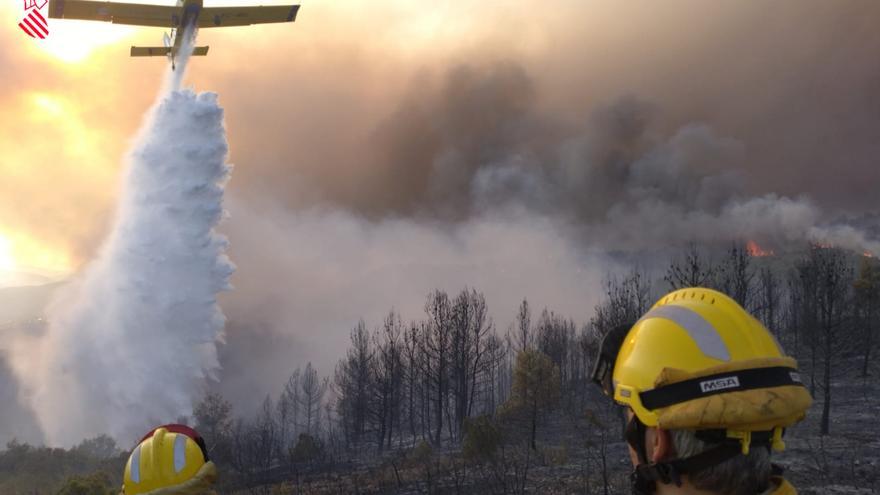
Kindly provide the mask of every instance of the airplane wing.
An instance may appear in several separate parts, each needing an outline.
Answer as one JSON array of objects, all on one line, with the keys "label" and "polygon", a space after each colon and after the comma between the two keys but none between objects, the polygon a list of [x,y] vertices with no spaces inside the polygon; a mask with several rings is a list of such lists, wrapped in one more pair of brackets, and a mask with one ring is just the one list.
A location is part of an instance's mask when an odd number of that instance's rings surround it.
[{"label": "airplane wing", "polygon": [[102,21],[120,24],[173,28],[180,22],[180,7],[85,0],[50,0],[49,7],[49,18],[55,18]]},{"label": "airplane wing", "polygon": [[234,7],[202,7],[198,20],[198,28],[233,26],[241,26],[254,24],[288,22],[294,21],[300,6],[296,5],[287,5],[283,6],[256,6]]}]

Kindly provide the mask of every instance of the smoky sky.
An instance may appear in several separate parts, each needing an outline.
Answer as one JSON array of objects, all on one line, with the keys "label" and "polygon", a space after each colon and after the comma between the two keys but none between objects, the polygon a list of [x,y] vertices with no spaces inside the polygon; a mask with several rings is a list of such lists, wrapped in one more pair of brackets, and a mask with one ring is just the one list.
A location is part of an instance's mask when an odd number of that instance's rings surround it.
[{"label": "smoky sky", "polygon": [[[348,22],[327,6],[304,5],[291,57],[273,61],[272,77],[251,79],[226,67],[193,71],[193,78],[217,88],[227,109],[231,157],[236,166],[230,186],[229,254],[239,267],[222,305],[230,319],[219,388],[237,404],[258,404],[264,394],[279,388],[292,370],[310,360],[328,375],[358,318],[374,327],[392,307],[409,319],[421,318],[422,301],[432,287],[454,292],[469,285],[485,292],[499,331],[505,331],[522,297],[585,323],[599,298],[603,275],[620,269],[608,252],[660,250],[687,242],[718,243],[753,237],[773,245],[823,238],[854,249],[878,245],[863,232],[834,224],[834,219],[876,210],[880,132],[877,77],[880,72],[880,34],[874,28],[880,6],[867,2],[680,2],[619,4],[563,1],[534,10],[469,4],[459,12],[481,27],[455,44],[438,35],[408,52],[405,39],[388,41],[408,20],[384,17],[382,4],[375,15],[388,23],[380,33],[368,22]],[[332,28],[332,42],[322,35]]]},{"label": "smoky sky", "polygon": [[[559,16],[537,13],[533,21],[544,26],[544,39],[538,48],[506,50],[497,43],[411,60],[390,52],[378,67],[367,68],[362,59],[377,53],[376,47],[326,46],[322,62],[306,56],[279,62],[276,76],[247,93],[221,91],[239,123],[231,125],[233,156],[243,167],[232,186],[239,194],[270,194],[293,206],[326,201],[375,218],[396,215],[460,219],[489,204],[519,199],[581,218],[605,216],[634,174],[627,166],[642,157],[659,141],[671,139],[684,127],[698,124],[736,149],[722,157],[706,156],[691,171],[705,177],[723,169],[733,182],[714,178],[717,196],[686,199],[711,203],[731,194],[809,196],[825,208],[858,210],[878,208],[873,192],[880,181],[880,59],[879,6],[872,2],[713,2],[677,2],[596,8],[559,2]],[[492,177],[491,191],[473,191],[505,164],[539,181],[541,189],[505,174]],[[588,16],[606,16],[608,23],[599,34]],[[590,141],[586,154],[571,155],[577,141]],[[329,23],[304,11],[301,23]],[[300,40],[305,54],[319,42]]]}]

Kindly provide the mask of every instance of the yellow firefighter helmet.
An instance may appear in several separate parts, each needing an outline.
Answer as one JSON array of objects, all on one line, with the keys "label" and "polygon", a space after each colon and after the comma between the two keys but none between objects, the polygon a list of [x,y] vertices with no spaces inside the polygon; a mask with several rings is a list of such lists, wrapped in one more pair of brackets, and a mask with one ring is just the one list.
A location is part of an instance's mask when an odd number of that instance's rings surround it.
[{"label": "yellow firefighter helmet", "polygon": [[122,494],[127,495],[201,495],[209,491],[217,476],[214,464],[209,460],[203,439],[196,431],[183,425],[172,424],[159,427],[147,434],[132,452],[125,467]]},{"label": "yellow firefighter helmet", "polygon": [[[773,444],[776,449],[782,449],[781,430],[802,419],[813,400],[800,380],[795,360],[785,355],[780,345],[768,330],[731,298],[719,292],[703,288],[687,288],[672,292],[663,297],[634,325],[621,327],[608,334],[602,344],[593,377],[615,401],[630,408],[643,425],[666,429],[725,430],[732,436],[749,436],[750,432],[773,430]],[[746,437],[743,448],[749,449]]]}]

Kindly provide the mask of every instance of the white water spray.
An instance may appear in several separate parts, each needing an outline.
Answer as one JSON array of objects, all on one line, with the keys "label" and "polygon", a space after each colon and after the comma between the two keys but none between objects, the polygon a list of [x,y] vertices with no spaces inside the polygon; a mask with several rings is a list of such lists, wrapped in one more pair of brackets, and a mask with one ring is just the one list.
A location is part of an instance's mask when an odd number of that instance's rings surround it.
[{"label": "white water spray", "polygon": [[50,310],[50,325],[37,346],[40,352],[16,363],[16,370],[50,445],[69,445],[94,435],[108,433],[124,443],[137,438],[153,426],[191,413],[192,403],[205,381],[218,370],[216,344],[222,337],[224,319],[216,300],[217,293],[226,289],[233,268],[224,253],[227,242],[213,231],[223,215],[223,187],[230,171],[222,112],[215,94],[178,89],[188,56],[182,56],[148,115],[128,159],[122,193],[114,225],[97,258],[57,297]]}]

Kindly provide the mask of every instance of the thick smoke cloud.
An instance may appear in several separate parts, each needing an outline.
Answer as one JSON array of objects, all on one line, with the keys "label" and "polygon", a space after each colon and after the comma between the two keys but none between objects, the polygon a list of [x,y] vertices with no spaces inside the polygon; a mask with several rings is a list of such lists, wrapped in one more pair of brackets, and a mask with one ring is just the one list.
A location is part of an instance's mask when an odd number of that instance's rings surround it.
[{"label": "thick smoke cloud", "polygon": [[[743,155],[735,163],[743,177],[742,191],[753,197],[771,193],[791,197],[808,195],[824,208],[876,209],[869,195],[880,176],[873,159],[880,151],[880,126],[877,121],[880,36],[870,21],[880,15],[880,7],[870,2],[776,2],[772,7],[758,2],[680,2],[589,5],[561,1],[551,9],[521,11],[517,6],[466,2],[453,12],[414,10],[410,19],[398,14],[394,2],[370,5],[384,25],[380,36],[371,25],[344,15],[353,5],[305,5],[296,38],[296,57],[277,61],[271,80],[256,81],[247,95],[235,90],[235,81],[221,81],[226,68],[207,67],[204,77],[217,79],[238,124],[232,135],[233,153],[250,168],[232,186],[242,194],[270,191],[291,207],[317,199],[375,215],[423,213],[425,209],[452,216],[462,214],[458,189],[477,171],[516,151],[545,152],[573,134],[580,134],[590,117],[627,94],[646,105],[647,130],[668,137],[688,125],[708,125],[717,136],[741,142]],[[394,45],[388,42],[431,14],[458,36],[438,28],[424,45],[420,36]],[[342,33],[330,40],[320,34],[330,28]],[[544,166],[544,154],[527,164]],[[274,113],[265,115],[268,96]],[[266,39],[269,46],[284,37]]]},{"label": "thick smoke cloud", "polygon": [[[454,291],[467,284],[492,293],[518,292],[491,307],[500,329],[510,322],[516,297],[549,298],[537,302],[584,321],[597,299],[602,274],[618,267],[602,253],[581,260],[583,286],[563,291],[539,290],[524,282],[513,289],[501,276],[480,278],[465,270],[449,270],[451,280],[432,272],[456,239],[472,247],[455,251],[458,262],[478,266],[492,250],[460,239],[480,226],[513,224],[526,234],[540,217],[557,226],[546,239],[574,253],[630,252],[637,257],[693,241],[726,245],[731,240],[752,238],[776,248],[815,240],[862,250],[877,246],[875,237],[837,222],[840,211],[857,213],[878,208],[868,190],[880,180],[872,158],[878,154],[877,77],[880,36],[865,19],[877,18],[878,6],[862,3],[779,2],[772,7],[736,2],[651,4],[584,7],[583,2],[564,2],[542,11],[463,6],[479,28],[453,40],[440,30],[430,48],[417,43],[409,50],[387,41],[415,19],[394,15],[392,3],[371,6],[383,21],[383,36],[359,20],[346,23],[342,10],[310,4],[303,8],[295,58],[277,62],[277,77],[259,81],[244,95],[231,83],[219,82],[235,121],[231,135],[233,152],[242,166],[231,188],[237,198],[228,227],[234,257],[242,268],[224,304],[233,321],[222,357],[225,367],[221,388],[238,403],[256,407],[263,394],[277,390],[288,372],[312,359],[329,373],[358,318],[375,324],[390,307],[419,318],[424,293],[434,285]],[[501,235],[497,244],[519,246],[512,270],[545,255],[533,242],[510,243]],[[401,251],[415,257],[403,269],[390,262],[368,271],[357,264],[397,257]],[[566,274],[547,268],[541,280],[562,284]],[[345,33],[329,42],[319,34],[331,24]],[[421,250],[398,238],[390,224],[405,232]],[[461,15],[440,18],[460,28]],[[266,196],[274,199],[271,207],[253,205]],[[342,224],[360,235],[339,236]],[[224,72],[207,66],[205,79]],[[272,115],[258,110],[269,104],[266,95],[271,95]],[[266,238],[280,250],[267,254]],[[400,282],[401,273],[412,274],[414,281]],[[314,257],[299,258],[302,251],[316,250]],[[251,356],[270,356],[256,365]],[[334,257],[338,245],[349,249]]]},{"label": "thick smoke cloud", "polygon": [[[417,318],[429,283],[396,283],[404,272],[419,281],[449,249],[445,235],[513,217],[525,233],[535,218],[552,218],[558,230],[549,238],[574,253],[664,250],[692,241],[726,245],[730,240],[754,238],[773,247],[814,240],[865,250],[871,241],[833,225],[838,210],[876,208],[869,194],[854,192],[880,180],[870,163],[878,146],[869,129],[880,128],[870,110],[877,100],[877,87],[871,86],[880,38],[863,20],[878,9],[861,3],[826,7],[785,2],[769,10],[756,4],[683,2],[664,6],[661,13],[645,6],[601,8],[592,13],[606,25],[583,29],[583,5],[561,4],[559,13],[537,12],[530,19],[526,43],[509,42],[515,35],[486,31],[486,43],[463,44],[469,49],[422,50],[418,62],[406,58],[353,25],[347,31],[357,49],[303,37],[297,40],[299,58],[279,66],[284,76],[257,83],[260,90],[240,96],[231,85],[223,89],[233,107],[240,108],[240,133],[232,132],[233,151],[243,165],[231,188],[239,198],[229,225],[234,257],[242,268],[235,290],[223,303],[236,324],[230,327],[222,390],[239,403],[256,407],[261,395],[278,389],[289,371],[313,359],[328,373],[346,343],[348,331],[360,317],[374,325],[391,306]],[[518,292],[491,307],[502,330],[511,320],[516,297],[550,297],[540,303],[584,321],[597,298],[602,274],[617,267],[601,254],[586,261],[581,286],[564,291],[541,291],[524,282],[511,291],[509,281],[451,270],[455,284],[436,274],[423,278],[452,291],[468,284],[492,293]],[[283,233],[271,246],[297,246],[266,257],[265,231],[253,225],[254,213],[244,209],[257,196],[272,196],[277,204],[258,215]],[[365,272],[358,266],[378,251],[415,257],[404,269],[389,263]],[[542,258],[544,251],[524,242],[514,267]],[[455,252],[463,265],[485,259],[485,251],[474,248]],[[850,62],[815,63],[815,52],[846,53]],[[267,117],[255,110],[267,105],[266,94],[272,95],[271,126],[257,124]],[[295,255],[313,244],[328,250],[304,260]],[[561,272],[547,269],[540,279],[563,285]],[[391,224],[409,232],[402,240],[388,232]],[[330,254],[339,245],[352,246],[345,256]],[[337,20],[330,11],[313,12],[320,27],[323,13]],[[296,281],[307,281],[304,286],[322,288],[304,293]],[[421,242],[426,231],[432,233],[436,242]],[[486,7],[485,24],[498,12]],[[341,217],[350,234],[339,236]],[[254,370],[252,356],[266,356]]]},{"label": "thick smoke cloud", "polygon": [[[230,208],[233,214],[228,230],[241,275],[223,304],[234,318],[222,357],[224,368],[219,388],[235,402],[253,410],[264,394],[279,388],[293,369],[311,359],[327,374],[347,343],[348,331],[361,317],[374,324],[392,307],[408,318],[420,318],[424,295],[434,287],[454,291],[468,285],[484,290],[501,331],[509,324],[517,303],[524,297],[584,322],[600,295],[602,276],[621,269],[609,252],[627,252],[639,256],[692,242],[722,245],[734,240],[756,239],[775,247],[815,241],[833,243],[860,250],[875,245],[854,228],[829,225],[827,216],[813,200],[770,193],[751,195],[744,163],[749,152],[744,141],[722,135],[707,123],[689,123],[671,131],[656,122],[656,107],[630,96],[595,110],[581,125],[567,126],[536,110],[533,84],[523,69],[511,63],[483,69],[463,65],[452,69],[438,92],[406,101],[370,135],[378,155],[364,155],[367,173],[351,203],[322,199],[317,206],[294,208],[239,198]],[[307,192],[315,185],[298,184],[292,189]]]}]

